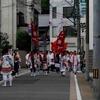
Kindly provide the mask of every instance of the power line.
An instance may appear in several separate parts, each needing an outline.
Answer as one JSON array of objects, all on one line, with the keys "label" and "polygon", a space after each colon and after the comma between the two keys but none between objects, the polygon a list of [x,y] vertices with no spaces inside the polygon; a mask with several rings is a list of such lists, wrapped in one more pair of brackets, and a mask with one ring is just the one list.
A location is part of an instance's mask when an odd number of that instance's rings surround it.
[{"label": "power line", "polygon": [[73,6],[69,1],[65,0],[65,2],[66,2],[71,6]]},{"label": "power line", "polygon": [[[19,0],[18,2],[24,6],[27,7],[27,6],[32,7],[34,7],[34,3],[30,2],[26,2],[22,1]],[[10,4],[12,5],[3,6],[0,8],[6,8],[14,6],[14,4]],[[67,18],[68,17],[64,16],[64,13],[63,16],[63,17],[68,19],[69,21],[73,23],[74,25],[75,21],[74,23],[70,18]],[[53,13],[55,13],[60,16],[62,15],[62,13],[58,12],[54,12],[53,10]],[[71,5],[72,8],[71,2],[70,4],[69,2],[65,0],[65,1]],[[52,7],[53,7],[51,4],[49,5]],[[30,3],[32,4],[27,4]],[[36,2],[35,3],[36,5]],[[50,11],[51,11],[51,10],[50,9]],[[24,14],[24,16],[25,16],[25,15]],[[27,16],[26,15],[26,17],[27,17]]]},{"label": "power line", "polygon": [[[71,19],[66,17],[66,15],[65,17],[63,13],[63,17],[68,19],[68,20],[74,24],[74,23]],[[58,12],[54,12],[53,10],[53,13],[56,13],[58,15],[62,15],[62,13]],[[49,5],[52,7],[53,7],[51,4]],[[50,11],[51,11],[51,10],[50,9]]]}]

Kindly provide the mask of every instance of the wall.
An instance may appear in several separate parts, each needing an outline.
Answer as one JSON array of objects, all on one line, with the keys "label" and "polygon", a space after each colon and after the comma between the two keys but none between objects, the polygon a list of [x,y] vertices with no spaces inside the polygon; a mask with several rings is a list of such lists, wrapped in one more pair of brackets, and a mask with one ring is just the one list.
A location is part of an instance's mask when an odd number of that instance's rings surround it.
[{"label": "wall", "polygon": [[9,41],[11,45],[13,45],[14,48],[16,48],[16,0],[1,0],[1,20],[2,18],[1,23],[1,32],[7,33],[9,37]]},{"label": "wall", "polygon": [[45,27],[49,26],[49,14],[45,14],[41,15],[40,13],[39,18],[39,27]]},{"label": "wall", "polygon": [[93,50],[93,0],[90,1],[92,2],[89,2],[89,49],[92,50]]},{"label": "wall", "polygon": [[[73,26],[73,22],[74,22],[73,18],[70,18],[70,20],[66,19],[68,18],[63,18],[63,7],[69,7],[73,6],[74,3],[73,0],[61,0],[57,1],[57,0],[56,1],[52,0],[50,0],[50,42],[51,42],[55,39],[52,34],[53,30],[53,27],[56,27],[57,28],[56,33],[56,37],[59,33],[59,32],[63,30],[63,26]],[[72,38],[67,38],[67,42],[71,45],[73,45],[69,42],[72,41],[73,44],[74,42],[75,46],[71,47],[72,46],[68,46],[68,50],[77,50],[76,47],[77,49],[76,45],[77,47],[77,39],[73,40]],[[52,18],[52,9],[53,7],[57,7],[57,18],[53,19],[55,18]],[[51,45],[50,46],[51,48]]]},{"label": "wall", "polygon": [[25,52],[27,51],[19,51],[19,52],[21,59],[21,65],[20,63],[21,67],[21,68],[25,68],[26,67],[25,60],[26,62],[25,57],[27,53]]}]

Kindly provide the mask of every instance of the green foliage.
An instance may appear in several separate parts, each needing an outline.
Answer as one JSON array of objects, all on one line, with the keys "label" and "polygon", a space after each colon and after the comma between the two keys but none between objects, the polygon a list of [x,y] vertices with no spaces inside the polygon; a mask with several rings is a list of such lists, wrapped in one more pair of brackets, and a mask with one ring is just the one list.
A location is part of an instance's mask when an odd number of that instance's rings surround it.
[{"label": "green foliage", "polygon": [[48,14],[49,12],[49,0],[41,0],[41,3],[42,13]]},{"label": "green foliage", "polygon": [[2,50],[2,49],[11,47],[11,45],[9,45],[8,37],[7,33],[4,33],[0,32],[0,50]]},{"label": "green foliage", "polygon": [[24,31],[20,29],[17,31],[17,36],[16,45],[19,50],[23,50],[30,51],[31,47],[31,38],[28,33],[29,32]]}]

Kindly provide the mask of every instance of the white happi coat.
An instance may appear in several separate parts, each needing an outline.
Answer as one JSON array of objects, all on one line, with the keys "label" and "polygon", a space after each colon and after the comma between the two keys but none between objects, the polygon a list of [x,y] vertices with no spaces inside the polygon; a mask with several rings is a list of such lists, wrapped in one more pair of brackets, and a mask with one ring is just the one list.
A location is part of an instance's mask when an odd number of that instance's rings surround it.
[{"label": "white happi coat", "polygon": [[[1,71],[2,75],[4,73],[11,73],[12,72],[13,62],[13,60],[11,55],[4,55],[3,57],[3,61]],[[9,57],[10,61],[7,60],[7,57]],[[10,64],[11,62],[12,64]]]},{"label": "white happi coat", "polygon": [[54,61],[51,60],[54,59],[54,54],[52,53],[50,54],[48,54],[47,57],[47,62],[49,65],[49,66],[55,63],[54,62]]},{"label": "white happi coat", "polygon": [[74,66],[78,66],[78,56],[77,55],[73,55],[73,64]]}]

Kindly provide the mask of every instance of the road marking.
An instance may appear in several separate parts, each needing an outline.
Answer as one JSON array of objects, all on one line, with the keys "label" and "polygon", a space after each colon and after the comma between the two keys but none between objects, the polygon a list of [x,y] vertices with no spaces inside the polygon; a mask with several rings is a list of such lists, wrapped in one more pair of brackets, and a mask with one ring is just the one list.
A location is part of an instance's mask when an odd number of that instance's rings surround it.
[{"label": "road marking", "polygon": [[77,100],[82,100],[81,92],[80,91],[77,79],[76,75],[74,75],[76,88]]},{"label": "road marking", "polygon": [[76,88],[75,83],[74,75],[71,71],[70,76],[70,100],[77,100]]}]

